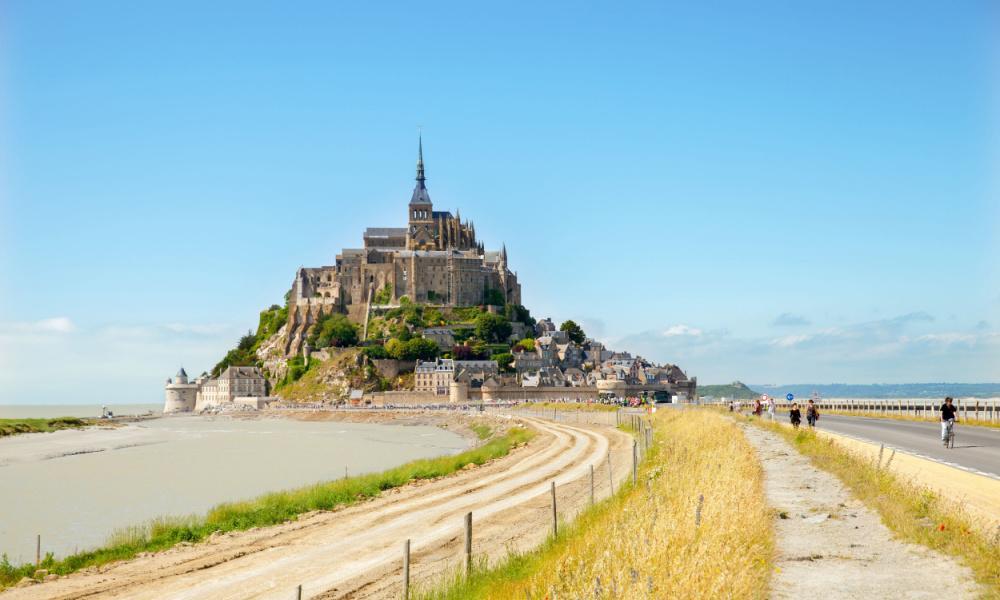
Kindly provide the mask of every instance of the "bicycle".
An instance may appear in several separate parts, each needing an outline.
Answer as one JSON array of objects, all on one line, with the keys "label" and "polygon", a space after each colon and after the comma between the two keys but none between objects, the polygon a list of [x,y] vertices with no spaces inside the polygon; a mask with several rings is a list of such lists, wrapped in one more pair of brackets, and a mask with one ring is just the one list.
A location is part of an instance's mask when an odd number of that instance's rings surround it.
[{"label": "bicycle", "polygon": [[954,420],[947,420],[945,427],[946,427],[945,432],[944,446],[949,449],[954,449],[955,432],[954,428],[955,422]]}]

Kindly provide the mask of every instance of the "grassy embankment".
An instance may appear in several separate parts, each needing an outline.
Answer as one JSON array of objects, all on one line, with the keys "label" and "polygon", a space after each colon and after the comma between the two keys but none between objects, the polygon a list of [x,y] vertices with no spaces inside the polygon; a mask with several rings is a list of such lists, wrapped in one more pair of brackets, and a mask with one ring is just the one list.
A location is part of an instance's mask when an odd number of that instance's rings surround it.
[{"label": "grassy embankment", "polygon": [[0,419],[0,437],[8,436],[23,433],[37,433],[57,431],[57,430],[84,427],[92,424],[85,420],[74,417],[59,417],[52,419],[37,418],[19,419]]},{"label": "grassy embankment", "polygon": [[584,511],[578,518],[534,551],[511,555],[489,568],[482,560],[468,579],[462,570],[452,573],[435,587],[416,594],[423,600],[542,598],[765,598],[774,550],[772,519],[764,497],[763,473],[748,442],[732,422],[708,411],[660,411],[654,418],[654,442],[639,471],[639,486],[626,482],[614,496]]},{"label": "grassy embankment", "polygon": [[[217,532],[228,532],[279,524],[296,518],[300,515],[314,510],[328,510],[357,503],[378,496],[382,491],[401,486],[413,480],[435,478],[451,474],[470,464],[481,465],[491,460],[505,456],[514,448],[528,442],[534,435],[533,431],[520,427],[515,427],[493,437],[478,447],[455,455],[414,461],[379,473],[364,475],[266,494],[250,500],[218,505],[203,516],[161,518],[114,533],[103,548],[79,553],[57,560],[49,553],[41,563],[41,568],[55,574],[64,575],[84,568],[132,558],[141,552],[154,552],[166,549],[182,542],[198,542]],[[0,560],[0,589],[18,582],[21,578],[34,576],[35,564],[11,565],[5,555]],[[476,432],[480,437],[488,437],[493,433],[477,427]]]},{"label": "grassy embankment", "polygon": [[803,429],[797,431],[788,426],[747,417],[751,422],[779,434],[820,468],[833,474],[841,480],[857,498],[878,512],[887,527],[904,539],[959,558],[972,569],[978,581],[988,588],[989,597],[1000,598],[1000,529],[994,535],[978,530],[959,505],[942,498],[931,490],[917,485],[892,473],[891,469],[874,461],[865,460],[851,453],[829,438],[822,438],[814,432]]}]

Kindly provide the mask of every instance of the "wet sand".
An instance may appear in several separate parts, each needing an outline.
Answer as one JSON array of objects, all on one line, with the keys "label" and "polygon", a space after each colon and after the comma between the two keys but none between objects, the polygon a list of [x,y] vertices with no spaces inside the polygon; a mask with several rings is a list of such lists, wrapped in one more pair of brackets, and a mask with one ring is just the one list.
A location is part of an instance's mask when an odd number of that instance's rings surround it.
[{"label": "wet sand", "polygon": [[34,560],[35,534],[42,534],[42,550],[60,556],[103,544],[112,531],[164,515],[202,514],[217,503],[252,497],[262,493],[343,477],[346,467],[351,475],[382,470],[414,459],[460,452],[472,443],[458,433],[430,425],[304,421],[292,418],[183,417],[166,418],[113,428],[93,428],[16,436],[0,440],[0,547],[14,562]]}]

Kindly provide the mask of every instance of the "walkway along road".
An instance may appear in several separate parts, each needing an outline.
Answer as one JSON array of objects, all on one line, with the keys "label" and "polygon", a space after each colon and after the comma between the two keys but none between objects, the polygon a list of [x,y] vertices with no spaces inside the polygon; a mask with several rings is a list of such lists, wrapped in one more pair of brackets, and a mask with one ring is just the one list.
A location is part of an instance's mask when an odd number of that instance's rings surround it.
[{"label": "walkway along road", "polygon": [[[893,448],[994,478],[1000,480],[1000,428],[965,426],[960,422],[956,425],[955,449],[945,449],[940,438],[940,427],[939,423],[900,420],[880,418],[853,417],[825,414],[821,414],[817,429],[825,430]],[[787,423],[787,413],[777,416]]]},{"label": "walkway along road", "polygon": [[209,541],[171,550],[25,588],[14,588],[0,593],[0,599],[67,599],[89,598],[196,599],[297,598],[297,586],[302,585],[302,598],[381,598],[400,597],[403,541],[411,540],[411,578],[419,584],[463,564],[465,513],[473,513],[473,555],[497,558],[512,548],[523,550],[540,543],[552,528],[550,491],[553,480],[558,487],[559,519],[569,518],[589,503],[591,465],[598,468],[596,498],[609,495],[608,456],[616,488],[631,470],[632,437],[607,425],[573,425],[528,419],[541,433],[527,446],[502,459],[440,479],[388,491],[376,499],[333,512],[317,512],[283,525],[212,537]]}]

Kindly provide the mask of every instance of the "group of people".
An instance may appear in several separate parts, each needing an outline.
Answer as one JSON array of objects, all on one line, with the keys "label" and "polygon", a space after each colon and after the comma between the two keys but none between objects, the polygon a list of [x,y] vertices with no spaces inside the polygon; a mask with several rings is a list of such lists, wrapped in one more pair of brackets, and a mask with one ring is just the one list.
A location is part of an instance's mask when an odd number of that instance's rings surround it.
[{"label": "group of people", "polygon": [[[776,404],[774,399],[766,396],[754,399],[753,403],[752,414],[760,418],[766,410],[770,420],[775,420]],[[811,398],[806,405],[806,418],[809,428],[815,427],[819,417],[819,410]],[[801,410],[798,403],[792,403],[789,413],[790,422],[796,429],[800,426],[802,418]],[[743,405],[741,401],[737,400],[730,402],[728,406],[730,412],[737,412],[742,414],[743,410]]]},{"label": "group of people", "polygon": [[[952,397],[946,397],[939,410],[941,417],[941,437],[945,447],[949,446],[949,442],[952,438],[957,415],[957,410]],[[766,411],[773,422],[775,415],[776,404],[773,398],[766,397],[754,399],[753,404],[752,414],[759,417]],[[819,410],[811,398],[806,405],[806,419],[809,427],[814,428],[820,416]],[[789,411],[790,424],[797,429],[801,425],[802,413],[798,403],[793,403]],[[743,413],[743,405],[740,400],[729,401],[728,407],[730,412]]]},{"label": "group of people", "polygon": [[[761,417],[765,411],[773,422],[775,417],[776,405],[775,399],[766,396],[763,398],[755,398],[753,402],[752,414],[756,416]],[[739,400],[730,401],[728,407],[730,412],[737,412],[742,414],[743,410],[743,403]]]},{"label": "group of people", "polygon": [[[806,417],[809,428],[814,428],[819,418],[819,413],[818,408],[812,399],[809,399],[806,408]],[[789,413],[790,417],[790,421],[793,427],[798,428],[801,423],[801,412],[798,403],[793,403]]]}]

